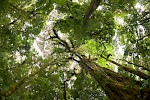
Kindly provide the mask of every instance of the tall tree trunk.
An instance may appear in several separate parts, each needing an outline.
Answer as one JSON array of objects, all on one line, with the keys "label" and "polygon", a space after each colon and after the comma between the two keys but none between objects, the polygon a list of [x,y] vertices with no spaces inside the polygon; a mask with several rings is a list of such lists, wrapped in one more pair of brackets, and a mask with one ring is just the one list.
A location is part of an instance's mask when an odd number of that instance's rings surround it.
[{"label": "tall tree trunk", "polygon": [[[142,89],[142,92],[141,89],[142,82],[141,81],[137,81],[121,75],[108,69],[102,67],[89,59],[88,59],[84,56],[75,51],[70,49],[68,43],[60,38],[59,37],[56,32],[55,30],[54,33],[56,36],[69,52],[77,56],[80,60],[77,60],[73,58],[73,60],[77,61],[81,67],[87,71],[99,84],[109,98],[111,100],[144,100],[150,97],[150,89],[146,88],[147,89]],[[144,76],[147,80],[147,76],[149,79],[149,76],[144,74],[139,74],[139,72],[123,69],[129,72],[131,72],[140,76],[142,77]],[[121,67],[121,65],[112,61],[109,61],[117,65]]]},{"label": "tall tree trunk", "polygon": [[[145,99],[141,97],[140,90],[140,84],[139,84],[135,81],[128,78],[126,78],[108,69],[102,67],[91,61],[87,59],[81,59],[80,63],[79,61],[80,66],[81,66],[86,70],[88,71],[91,76],[95,78],[95,79],[99,84],[109,98],[111,100],[143,100]],[[148,93],[150,92],[149,90]]]}]

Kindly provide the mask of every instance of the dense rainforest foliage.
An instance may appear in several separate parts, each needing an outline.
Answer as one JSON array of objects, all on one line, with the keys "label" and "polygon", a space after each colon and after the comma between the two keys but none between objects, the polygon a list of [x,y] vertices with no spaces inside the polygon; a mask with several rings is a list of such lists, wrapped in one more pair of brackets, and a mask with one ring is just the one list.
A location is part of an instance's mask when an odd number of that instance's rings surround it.
[{"label": "dense rainforest foliage", "polygon": [[150,100],[150,4],[149,0],[0,0],[0,100]]}]

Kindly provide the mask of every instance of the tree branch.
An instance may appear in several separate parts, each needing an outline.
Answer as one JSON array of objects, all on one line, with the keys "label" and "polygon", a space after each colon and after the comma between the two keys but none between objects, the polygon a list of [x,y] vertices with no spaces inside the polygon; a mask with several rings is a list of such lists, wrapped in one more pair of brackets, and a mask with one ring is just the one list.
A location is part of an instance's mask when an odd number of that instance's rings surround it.
[{"label": "tree branch", "polygon": [[134,74],[139,76],[140,77],[144,79],[149,79],[150,77],[150,76],[145,74],[140,71],[137,71],[133,69],[126,67],[112,60],[106,58],[102,56],[101,57],[114,64],[122,68],[126,71]]},{"label": "tree branch", "polygon": [[53,27],[53,31],[55,35],[55,36],[59,41],[60,39],[60,44],[64,46],[66,49],[66,50],[70,51],[71,50],[69,44],[65,41],[60,38],[56,32],[56,31]]},{"label": "tree branch", "polygon": [[123,59],[118,59],[126,62],[129,64],[131,64],[138,67],[142,68],[144,70],[150,71],[150,69],[143,66],[139,65],[133,63]]},{"label": "tree branch", "polygon": [[85,23],[86,23],[92,14],[96,9],[102,1],[103,0],[92,0],[89,7],[88,8],[85,14],[84,19]]}]

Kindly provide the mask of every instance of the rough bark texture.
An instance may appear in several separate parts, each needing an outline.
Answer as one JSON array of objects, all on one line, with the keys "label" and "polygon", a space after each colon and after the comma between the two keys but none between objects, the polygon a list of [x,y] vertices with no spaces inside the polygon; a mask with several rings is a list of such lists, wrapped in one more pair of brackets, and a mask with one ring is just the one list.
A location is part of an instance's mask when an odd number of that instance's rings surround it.
[{"label": "rough bark texture", "polygon": [[[150,96],[150,89],[146,88],[147,89],[142,89],[142,92],[141,89],[142,81],[137,81],[123,76],[118,73],[114,72],[99,65],[89,59],[88,59],[84,56],[83,56],[77,52],[70,49],[69,44],[68,46],[67,42],[59,38],[60,37],[56,35],[58,38],[62,43],[68,51],[74,55],[75,55],[80,59],[79,61],[75,59],[74,60],[80,63],[79,64],[79,65],[88,72],[91,76],[92,77],[96,80],[109,98],[111,100],[146,100],[144,99],[148,100],[148,99]],[[137,71],[135,74],[135,75],[137,74],[139,75]],[[54,32],[56,34],[57,34],[55,30]],[[118,66],[121,66],[119,63]],[[67,49],[68,47],[69,47],[69,49]],[[128,69],[127,71],[129,71]]]},{"label": "rough bark texture", "polygon": [[137,71],[133,69],[123,66],[120,64],[112,60],[106,59],[108,61],[124,69],[125,71],[135,74],[144,79],[150,79],[150,76],[145,74],[140,71]]},{"label": "rough bark texture", "polygon": [[110,100],[144,100],[148,98],[149,98],[150,90],[148,89],[144,90],[144,91],[142,90],[143,93],[141,93],[141,91],[140,84],[134,80],[132,80],[128,78],[126,78],[108,69],[102,67],[93,62],[89,61],[91,60],[85,59],[81,59],[80,64],[84,69],[88,71],[91,76],[94,77],[101,87],[105,92],[107,96],[108,96]]}]

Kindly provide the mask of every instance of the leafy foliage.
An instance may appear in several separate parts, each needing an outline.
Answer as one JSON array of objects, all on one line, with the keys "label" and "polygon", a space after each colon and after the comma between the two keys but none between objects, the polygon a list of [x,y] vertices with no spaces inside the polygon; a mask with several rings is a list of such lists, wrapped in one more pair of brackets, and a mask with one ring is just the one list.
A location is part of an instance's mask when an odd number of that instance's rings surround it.
[{"label": "leafy foliage", "polygon": [[[150,15],[149,0],[105,0],[99,1],[101,4],[92,5],[98,1],[96,0],[78,0],[78,2],[74,2],[70,0],[6,0],[1,0],[0,7],[0,86],[0,99],[17,100],[23,99],[30,100],[43,100],[41,99],[50,100],[60,99],[69,100],[73,99],[86,100],[104,100],[109,98],[118,100],[123,99],[142,100],[149,99],[150,87],[149,88],[150,80],[150,37]],[[47,56],[40,57],[32,44],[39,39],[38,47],[44,56],[45,52]],[[92,12],[89,10],[91,6],[95,6],[99,5],[100,6]],[[92,13],[86,19],[86,12]],[[45,43],[51,50],[44,51],[46,48]],[[120,51],[119,46],[123,45],[125,47]],[[60,13],[60,19],[56,13]]]}]

